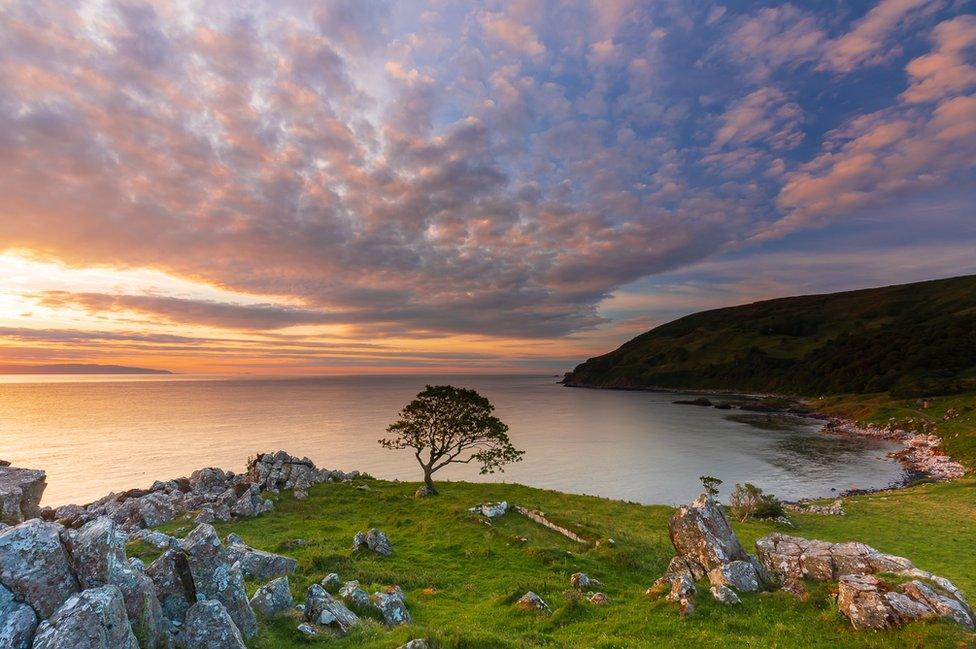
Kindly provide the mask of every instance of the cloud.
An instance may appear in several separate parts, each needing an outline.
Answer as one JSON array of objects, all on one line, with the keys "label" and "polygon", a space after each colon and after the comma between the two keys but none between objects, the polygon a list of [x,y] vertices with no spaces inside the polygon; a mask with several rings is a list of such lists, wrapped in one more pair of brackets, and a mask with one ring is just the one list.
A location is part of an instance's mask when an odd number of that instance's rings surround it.
[{"label": "cloud", "polygon": [[918,103],[936,100],[951,94],[964,92],[976,86],[976,67],[967,60],[976,44],[976,16],[964,15],[939,24],[933,32],[932,39],[935,45],[934,51],[910,61],[906,68],[910,81],[909,86],[901,96],[907,102]]}]

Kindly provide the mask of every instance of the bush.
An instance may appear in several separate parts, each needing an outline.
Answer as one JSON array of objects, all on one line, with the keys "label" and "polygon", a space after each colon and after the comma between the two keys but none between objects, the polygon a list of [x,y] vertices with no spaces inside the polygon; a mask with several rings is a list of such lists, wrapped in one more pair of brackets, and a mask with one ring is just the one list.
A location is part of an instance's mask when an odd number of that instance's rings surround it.
[{"label": "bush", "polygon": [[734,518],[740,522],[745,522],[751,519],[774,519],[785,515],[785,511],[781,502],[774,495],[763,493],[762,489],[750,483],[736,485],[730,496],[730,510]]}]

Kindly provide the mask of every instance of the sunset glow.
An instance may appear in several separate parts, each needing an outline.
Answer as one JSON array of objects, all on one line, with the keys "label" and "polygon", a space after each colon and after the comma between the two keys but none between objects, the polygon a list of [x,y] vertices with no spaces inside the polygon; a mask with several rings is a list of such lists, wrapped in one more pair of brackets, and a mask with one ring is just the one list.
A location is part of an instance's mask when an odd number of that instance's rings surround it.
[{"label": "sunset glow", "polygon": [[756,7],[702,2],[342,2],[316,3],[10,2],[0,10],[0,366],[101,362],[193,373],[253,373],[562,371],[663,321],[705,308],[799,293],[837,290],[976,272],[976,66],[976,18],[956,3],[886,1],[843,8]]}]

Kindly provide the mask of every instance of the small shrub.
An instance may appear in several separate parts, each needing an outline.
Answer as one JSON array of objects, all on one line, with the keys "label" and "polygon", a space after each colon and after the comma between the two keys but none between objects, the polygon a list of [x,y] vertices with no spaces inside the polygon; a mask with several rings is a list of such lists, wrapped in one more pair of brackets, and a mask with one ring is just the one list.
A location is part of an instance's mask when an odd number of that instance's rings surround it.
[{"label": "small shrub", "polygon": [[712,476],[700,476],[700,480],[706,493],[711,496],[715,496],[719,494],[718,486],[722,484],[723,480]]},{"label": "small shrub", "polygon": [[774,519],[785,515],[785,511],[781,502],[774,495],[763,493],[762,489],[750,483],[736,485],[730,496],[730,510],[734,518],[740,522],[745,522],[751,519]]}]

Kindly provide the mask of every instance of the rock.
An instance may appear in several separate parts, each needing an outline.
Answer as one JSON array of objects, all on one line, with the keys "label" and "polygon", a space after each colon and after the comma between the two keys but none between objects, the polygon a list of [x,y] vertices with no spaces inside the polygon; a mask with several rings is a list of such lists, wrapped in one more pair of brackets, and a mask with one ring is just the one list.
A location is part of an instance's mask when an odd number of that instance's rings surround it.
[{"label": "rock", "polygon": [[86,590],[72,596],[46,620],[38,626],[32,649],[139,649],[139,645],[129,625],[121,591],[115,586],[105,586]]},{"label": "rock", "polygon": [[371,528],[368,532],[364,533],[360,531],[354,536],[353,545],[353,551],[368,549],[382,556],[391,556],[393,552],[389,539],[385,534],[376,528]]},{"label": "rock", "polygon": [[942,617],[950,619],[971,630],[976,629],[976,618],[967,604],[947,595],[939,593],[920,581],[915,580],[902,586],[903,592],[914,600],[924,604]]},{"label": "rock", "polygon": [[178,638],[179,644],[186,649],[246,649],[242,635],[224,606],[218,601],[211,599],[198,602],[191,607],[187,614],[184,627]]},{"label": "rock", "polygon": [[370,603],[369,595],[360,586],[360,581],[349,581],[342,586],[339,592],[339,596],[347,603],[363,608],[368,607]]},{"label": "rock", "polygon": [[729,586],[741,592],[757,592],[760,588],[760,581],[756,569],[750,561],[735,560],[710,570],[708,574],[710,583],[714,586]]},{"label": "rock", "polygon": [[291,594],[287,575],[275,579],[260,587],[250,601],[251,607],[266,617],[272,617],[293,607],[294,602]]},{"label": "rock", "polygon": [[733,561],[748,561],[748,557],[731,527],[721,508],[710,496],[704,494],[689,506],[682,506],[669,520],[668,525],[670,538],[679,556],[688,561],[694,561],[707,571]]},{"label": "rock", "polygon": [[437,493],[425,484],[417,489],[414,494],[415,498],[423,498],[431,496]]},{"label": "rock", "polygon": [[139,516],[143,527],[153,527],[164,524],[173,520],[177,514],[177,509],[174,503],[174,499],[166,493],[154,492],[137,499]]},{"label": "rock", "polygon": [[888,602],[879,586],[879,580],[871,575],[842,575],[838,583],[838,597],[837,601],[840,612],[849,618],[853,627],[859,630],[868,629],[881,630],[890,628],[900,623],[900,618]]},{"label": "rock", "polygon": [[422,639],[414,639],[398,647],[398,649],[428,649],[429,646],[426,640]]},{"label": "rock", "polygon": [[352,612],[340,601],[334,598],[318,584],[313,584],[308,590],[304,614],[306,621],[323,626],[331,626],[344,633],[361,622],[359,617]]},{"label": "rock", "polygon": [[196,470],[191,475],[189,479],[189,484],[193,493],[205,495],[209,494],[214,495],[224,492],[227,488],[227,475],[222,469],[211,467]]},{"label": "rock", "polygon": [[486,503],[472,507],[469,511],[480,514],[488,518],[498,517],[504,515],[508,510],[508,504],[505,500],[501,502],[493,503]]},{"label": "rock", "polygon": [[671,590],[667,597],[667,601],[675,601],[679,602],[686,599],[691,599],[696,595],[697,591],[695,584],[688,576],[682,575],[674,578],[671,584]]},{"label": "rock", "polygon": [[908,621],[928,618],[937,616],[934,610],[924,603],[911,598],[901,593],[895,592],[886,592],[884,596],[888,603],[902,621]]},{"label": "rock", "polygon": [[571,575],[570,580],[571,587],[577,590],[586,590],[590,585],[591,581],[589,577],[586,573],[578,572]]},{"label": "rock", "polygon": [[32,608],[26,604],[16,601],[12,593],[0,584],[0,647],[7,649],[30,649],[38,622],[37,616]]},{"label": "rock", "polygon": [[320,583],[322,587],[328,589],[337,587],[341,584],[341,580],[340,576],[336,573],[329,573],[322,579]]},{"label": "rock", "polygon": [[177,548],[179,545],[179,540],[174,537],[158,531],[152,530],[140,530],[132,535],[132,539],[140,541],[157,549],[164,550],[172,548]]},{"label": "rock", "polygon": [[253,637],[257,632],[255,616],[249,605],[244,584],[243,574],[238,564],[230,565],[220,540],[212,526],[204,524],[195,528],[181,543],[181,549],[185,553],[198,599],[215,599],[223,605],[240,632],[245,638]]},{"label": "rock", "polygon": [[15,525],[39,516],[40,512],[40,501],[46,486],[46,475],[44,471],[29,469],[17,468],[8,465],[0,467],[0,522],[11,525]]},{"label": "rock", "polygon": [[597,605],[606,605],[610,603],[609,597],[605,593],[601,592],[595,592],[588,597],[588,601],[592,604]]},{"label": "rock", "polygon": [[397,626],[410,623],[412,619],[406,604],[402,590],[397,586],[385,592],[380,592],[374,593],[373,598],[374,604],[381,614],[387,625],[392,626]]},{"label": "rock", "polygon": [[715,585],[710,588],[710,591],[715,600],[721,603],[729,605],[733,605],[742,603],[740,599],[735,592],[725,585]]},{"label": "rock", "polygon": [[251,548],[242,544],[233,544],[226,547],[229,563],[239,562],[245,578],[260,581],[264,581],[294,573],[298,562],[292,558]]},{"label": "rock", "polygon": [[542,598],[532,591],[527,591],[516,603],[516,607],[521,610],[539,610],[547,612],[551,612],[550,607]]},{"label": "rock", "polygon": [[314,485],[336,478],[347,479],[352,476],[331,471],[318,469],[308,457],[297,458],[283,451],[272,453],[260,454],[249,460],[247,477],[263,491],[277,492],[283,489],[293,489],[293,496],[300,499],[307,497],[309,488]]},{"label": "rock", "polygon": [[157,597],[160,602],[164,616],[170,621],[179,622],[183,620],[191,605],[196,602],[196,593],[186,556],[179,550],[170,549],[165,552],[146,569],[147,576],[152,580]]},{"label": "rock", "polygon": [[72,527],[78,524],[88,511],[84,507],[74,504],[70,504],[61,506],[55,509],[55,520],[67,527]]},{"label": "rock", "polygon": [[318,630],[314,627],[307,623],[301,623],[297,628],[298,631],[307,637],[315,637],[319,635]]},{"label": "rock", "polygon": [[49,618],[70,597],[78,592],[79,588],[62,541],[65,530],[61,525],[42,521],[38,519],[32,519],[0,532],[0,582],[14,594],[15,598],[30,605],[42,619]]},{"label": "rock", "polygon": [[679,601],[679,614],[683,617],[688,616],[694,613],[695,609],[695,604],[693,598],[684,598]]},{"label": "rock", "polygon": [[100,517],[70,535],[71,562],[81,587],[85,589],[114,585],[118,587],[122,593],[128,620],[141,646],[145,649],[154,649],[163,635],[163,612],[152,580],[140,571],[134,569],[126,558],[125,549],[126,535],[118,530],[115,521],[107,517]]}]

